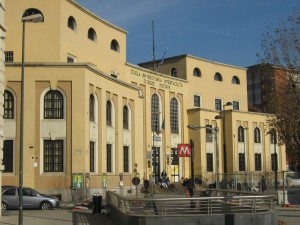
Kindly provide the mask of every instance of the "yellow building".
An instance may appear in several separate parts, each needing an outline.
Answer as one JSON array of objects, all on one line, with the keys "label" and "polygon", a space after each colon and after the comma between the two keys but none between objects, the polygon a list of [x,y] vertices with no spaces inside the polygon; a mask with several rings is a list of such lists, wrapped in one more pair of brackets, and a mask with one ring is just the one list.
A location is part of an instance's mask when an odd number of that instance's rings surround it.
[{"label": "yellow building", "polygon": [[[4,106],[4,99],[5,69],[4,64],[5,58],[4,60],[5,42],[5,36],[6,28],[4,20],[5,8],[5,0],[1,0],[0,3],[0,51],[1,55],[0,60],[0,104]],[[3,106],[0,111],[0,149],[3,149],[4,131],[4,121],[3,117],[4,113]],[[0,177],[2,177],[2,171],[4,170],[4,166],[0,164]],[[0,151],[0,161],[4,160],[3,159],[3,153],[4,152]],[[2,178],[0,181],[0,186],[2,186]],[[1,200],[1,195],[0,197],[0,202]],[[1,213],[0,211],[0,215],[1,217]]]},{"label": "yellow building", "polygon": [[[207,177],[208,182],[214,182],[217,171],[216,155],[218,148],[220,173],[224,172],[222,147],[226,141],[227,173],[236,173],[254,172],[263,173],[272,171],[271,160],[273,146],[266,136],[266,123],[267,115],[247,112],[247,98],[246,69],[210,61],[188,55],[184,55],[168,58],[156,71],[152,71],[151,62],[135,65],[126,62],[126,31],[104,20],[71,0],[10,0],[7,4],[7,10],[5,18],[7,22],[6,65],[5,99],[6,105],[4,117],[6,151],[11,153],[4,161],[3,185],[17,185],[19,177],[20,145],[20,124],[22,49],[22,17],[33,14],[42,14],[44,21],[40,23],[26,23],[25,42],[24,99],[24,131],[23,138],[24,186],[29,186],[45,192],[62,194],[64,199],[70,198],[73,189],[87,188],[89,193],[102,192],[106,189],[132,188],[131,179],[136,176],[142,179],[151,179],[152,174],[156,181],[164,168],[172,181],[179,182],[182,178],[191,176],[190,158],[178,158],[177,153],[177,144],[190,142],[191,137],[195,142],[195,175]],[[215,146],[216,137],[206,129],[195,131],[187,129],[188,124],[217,126],[221,128],[219,132],[219,142]],[[280,159],[279,170],[285,169],[285,152],[280,150]],[[254,142],[254,134],[261,137],[260,142]],[[223,110],[227,102],[231,102],[233,106],[228,106]],[[214,119],[220,113],[221,121]],[[241,153],[245,156],[243,162]]]}]

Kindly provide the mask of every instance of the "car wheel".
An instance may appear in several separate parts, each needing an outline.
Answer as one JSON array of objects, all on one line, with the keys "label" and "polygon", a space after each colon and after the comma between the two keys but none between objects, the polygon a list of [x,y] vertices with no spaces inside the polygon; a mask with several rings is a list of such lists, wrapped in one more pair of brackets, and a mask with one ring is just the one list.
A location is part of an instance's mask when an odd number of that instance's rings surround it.
[{"label": "car wheel", "polygon": [[50,202],[46,201],[45,201],[41,203],[40,208],[43,210],[48,210],[52,208],[52,206]]},{"label": "car wheel", "polygon": [[1,206],[1,210],[4,211],[6,211],[8,206],[7,205],[6,203],[2,202]]}]

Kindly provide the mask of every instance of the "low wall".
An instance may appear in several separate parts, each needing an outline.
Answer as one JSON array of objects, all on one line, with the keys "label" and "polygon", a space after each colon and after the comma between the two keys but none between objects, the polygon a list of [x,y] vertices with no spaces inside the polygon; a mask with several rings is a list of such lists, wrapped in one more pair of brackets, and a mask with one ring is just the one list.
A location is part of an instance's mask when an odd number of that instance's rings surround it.
[{"label": "low wall", "polygon": [[215,214],[183,215],[157,216],[138,216],[128,215],[124,214],[117,209],[110,205],[109,204],[110,211],[109,216],[115,224],[130,225],[154,225],[161,224],[184,225],[196,224],[199,225],[254,225],[278,225],[278,217],[276,211],[272,212],[258,213],[247,213],[225,214]]}]

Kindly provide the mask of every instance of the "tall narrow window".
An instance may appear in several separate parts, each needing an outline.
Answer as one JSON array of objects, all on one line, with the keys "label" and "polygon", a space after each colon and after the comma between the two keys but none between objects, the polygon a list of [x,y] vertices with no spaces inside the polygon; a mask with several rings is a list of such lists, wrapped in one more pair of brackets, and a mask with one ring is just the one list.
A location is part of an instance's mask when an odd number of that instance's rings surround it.
[{"label": "tall narrow window", "polygon": [[221,111],[222,109],[222,100],[220,99],[215,99],[215,110]]},{"label": "tall narrow window", "polygon": [[106,122],[107,126],[112,126],[112,106],[110,101],[107,101],[106,106]]},{"label": "tall narrow window", "polygon": [[213,138],[212,125],[206,125],[207,128],[209,128],[209,129],[205,129],[206,131],[206,142],[212,142],[213,140]]},{"label": "tall narrow window", "polygon": [[206,153],[207,163],[207,172],[213,172],[213,153]]},{"label": "tall narrow window", "polygon": [[239,171],[245,171],[245,154],[243,153],[239,153]]},{"label": "tall narrow window", "polygon": [[129,172],[129,147],[127,146],[123,146],[123,161],[124,159],[123,164],[124,168],[123,166],[123,172]]},{"label": "tall narrow window", "polygon": [[171,177],[174,179],[171,179],[175,182],[178,182],[179,180],[179,163],[178,150],[177,148],[171,148]]},{"label": "tall narrow window", "polygon": [[201,103],[201,101],[200,96],[196,95],[194,95],[194,106],[196,107],[200,107]]},{"label": "tall narrow window", "polygon": [[6,173],[12,173],[13,171],[13,165],[14,153],[13,144],[13,140],[5,140],[3,144],[3,162],[4,168],[3,172]]},{"label": "tall narrow window", "polygon": [[275,129],[273,129],[269,132],[270,134],[270,136],[271,140],[270,140],[272,144],[276,144],[277,142],[276,133]]},{"label": "tall narrow window", "polygon": [[111,144],[107,144],[107,172],[112,172],[112,146]]},{"label": "tall narrow window", "polygon": [[90,97],[89,101],[90,100],[89,104],[90,102],[90,120],[91,122],[95,122],[95,100],[93,95],[91,93]]},{"label": "tall narrow window", "polygon": [[4,93],[4,119],[14,119],[14,99],[13,94],[9,91],[5,90]]},{"label": "tall narrow window", "polygon": [[256,127],[254,130],[254,142],[257,143],[261,143],[261,138],[260,129]]},{"label": "tall narrow window", "polygon": [[272,154],[271,155],[271,161],[272,171],[277,171],[276,164],[277,156],[278,155],[274,153]]},{"label": "tall narrow window", "polygon": [[261,154],[259,153],[255,153],[255,171],[261,171]]},{"label": "tall narrow window", "polygon": [[44,172],[63,172],[64,163],[63,144],[63,140],[44,140]]},{"label": "tall narrow window", "polygon": [[123,108],[123,129],[129,129],[129,113],[128,108],[129,107],[125,106]]},{"label": "tall narrow window", "polygon": [[154,132],[158,132],[160,129],[160,117],[159,98],[157,94],[153,94],[151,100],[151,119],[152,117],[151,122],[152,131]]},{"label": "tall narrow window", "polygon": [[170,117],[171,129],[171,133],[177,134],[179,133],[179,129],[178,112],[178,102],[176,98],[172,98],[171,100],[170,107]]},{"label": "tall narrow window", "polygon": [[238,131],[238,142],[244,142],[245,138],[244,140],[244,128],[241,126],[239,126]]},{"label": "tall narrow window", "polygon": [[90,141],[90,172],[95,172],[95,142]]},{"label": "tall narrow window", "polygon": [[63,119],[63,117],[64,103],[63,96],[59,91],[53,90],[47,92],[44,98],[44,118],[47,119]]}]

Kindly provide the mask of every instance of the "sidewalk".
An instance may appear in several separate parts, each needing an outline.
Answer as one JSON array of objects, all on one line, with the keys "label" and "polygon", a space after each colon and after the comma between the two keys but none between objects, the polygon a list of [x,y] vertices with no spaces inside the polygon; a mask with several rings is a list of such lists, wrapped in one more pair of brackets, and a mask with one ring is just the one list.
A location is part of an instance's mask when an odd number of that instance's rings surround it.
[{"label": "sidewalk", "polygon": [[[84,210],[76,210],[72,208],[66,207],[61,207],[63,208],[41,211],[43,210],[23,210],[23,224],[26,225],[115,225],[106,214],[92,214],[92,209]],[[0,225],[19,225],[19,210],[11,210],[2,213],[2,217],[0,217]]]},{"label": "sidewalk", "polygon": [[275,209],[277,210],[278,216],[278,220],[280,221],[282,221],[285,222],[281,224],[293,225],[297,225],[299,224],[300,216],[300,207],[298,204],[297,206],[291,207],[275,207]]}]

